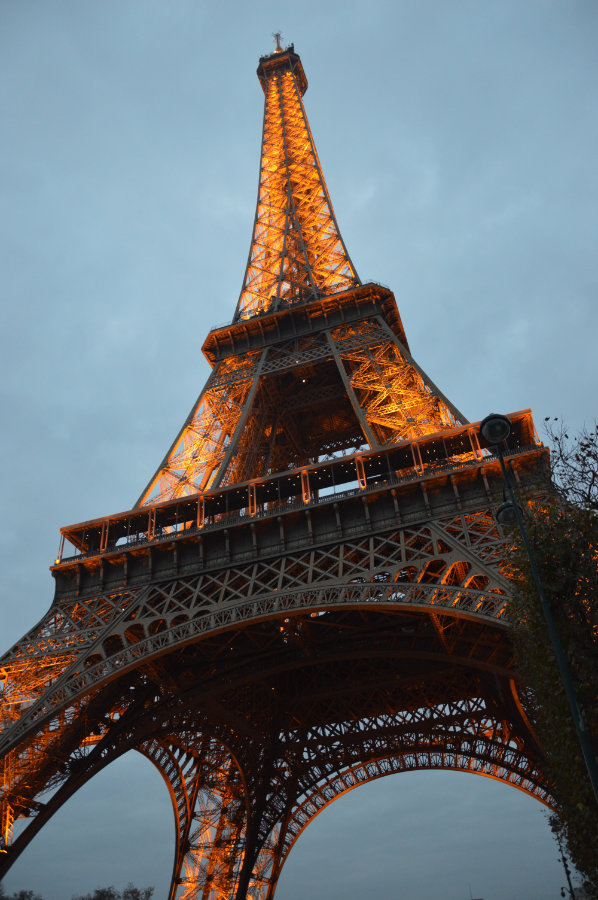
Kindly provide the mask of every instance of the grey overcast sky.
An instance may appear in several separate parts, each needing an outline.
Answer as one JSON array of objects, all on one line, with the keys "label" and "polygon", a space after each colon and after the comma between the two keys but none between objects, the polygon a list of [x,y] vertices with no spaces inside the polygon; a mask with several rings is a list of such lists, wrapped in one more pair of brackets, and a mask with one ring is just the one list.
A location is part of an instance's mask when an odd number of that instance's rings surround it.
[{"label": "grey overcast sky", "polygon": [[[598,44],[598,7],[595,0],[399,0],[204,2],[197,0],[4,0],[0,1],[1,373],[2,419],[1,638],[4,651],[44,613],[53,595],[48,566],[57,551],[59,526],[131,507],[179,428],[208,374],[200,348],[208,328],[231,318],[240,291],[255,208],[263,97],[255,72],[259,56],[274,49],[270,33],[278,29],[301,55],[309,82],[306,106],[343,237],[362,280],[377,280],[393,288],[416,360],[473,422],[490,412],[532,408],[539,426],[545,416],[562,416],[574,428],[596,416]],[[563,879],[541,805],[514,789],[471,775],[431,772],[394,776],[352,792],[324,811],[295,847],[281,878],[277,899],[467,900],[472,894],[485,900],[557,900]],[[173,823],[168,794],[150,764],[132,753],[94,780],[57,815],[13,868],[5,888],[33,888],[56,900],[106,884],[155,884],[157,900],[164,898],[172,864]]]}]

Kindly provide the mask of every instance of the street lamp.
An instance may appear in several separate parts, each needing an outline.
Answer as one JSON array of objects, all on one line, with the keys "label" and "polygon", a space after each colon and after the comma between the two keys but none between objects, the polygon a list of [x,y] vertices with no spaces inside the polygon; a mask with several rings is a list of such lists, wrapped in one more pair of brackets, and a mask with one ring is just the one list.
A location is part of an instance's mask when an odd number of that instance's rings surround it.
[{"label": "street lamp", "polygon": [[509,437],[511,430],[510,420],[502,414],[490,414],[480,423],[479,430],[485,442],[491,446],[499,461],[503,478],[510,500],[503,503],[497,510],[498,521],[505,525],[517,524],[522,538],[536,589],[539,596],[544,617],[546,622],[573,720],[596,801],[598,805],[598,768],[585,718],[580,710],[569,666],[563,650],[558,631],[542,586],[534,555],[525,529],[521,508],[517,502],[512,484],[505,465],[502,445]]}]

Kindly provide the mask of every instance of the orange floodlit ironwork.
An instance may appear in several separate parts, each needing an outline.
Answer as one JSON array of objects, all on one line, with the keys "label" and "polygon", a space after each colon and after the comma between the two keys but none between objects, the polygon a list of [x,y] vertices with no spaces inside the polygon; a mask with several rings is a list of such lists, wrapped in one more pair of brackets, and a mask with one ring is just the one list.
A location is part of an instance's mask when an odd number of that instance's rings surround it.
[{"label": "orange floodlit ironwork", "polygon": [[245,319],[287,305],[346,290],[360,283],[339,231],[302,100],[308,85],[300,59],[291,49],[260,60],[258,75],[265,94],[265,102],[258,199],[247,269],[234,319]]},{"label": "orange floodlit ironwork", "polygon": [[[320,810],[342,794],[377,777],[417,769],[453,769],[499,779],[551,805],[545,762],[519,695],[509,628],[509,543],[495,512],[504,499],[500,458],[413,359],[392,291],[375,283],[361,284],[340,235],[303,105],[307,81],[294,47],[282,48],[278,34],[276,52],[259,60],[258,75],[265,97],[258,199],[249,257],[234,321],[209,333],[202,348],[212,372],[182,428],[133,508],[63,528],[52,571],[56,586],[52,607],[0,660],[0,880],[50,816],[95,774],[128,750],[138,750],[154,763],[170,791],[175,825],[175,853],[168,900],[273,900],[282,865],[298,837]],[[529,409],[509,415],[510,435],[500,452],[517,487],[539,497],[546,477],[547,453],[537,439]]]},{"label": "orange floodlit ironwork", "polygon": [[[421,436],[464,421],[416,365],[404,345],[382,317],[366,317],[350,325],[320,331],[317,339],[288,341],[286,347],[267,345],[260,351],[238,352],[216,361],[208,382],[177,438],[138,501],[142,505],[192,494],[223,483],[236,483],[287,466],[294,455],[297,467],[310,461],[326,446],[326,432],[337,440],[354,445],[362,441],[371,447]],[[262,60],[257,71],[265,93],[264,123],[257,208],[247,270],[233,325],[238,344],[244,321],[341,294],[343,308],[353,305],[353,290],[362,286],[340,235],[302,102],[307,83],[299,57],[290,49]],[[329,392],[325,418],[311,429],[314,446],[301,446],[301,410],[291,411],[302,385],[326,387]],[[335,392],[348,396],[352,406],[350,421],[334,416]],[[289,366],[294,367],[294,378],[288,379]]]}]

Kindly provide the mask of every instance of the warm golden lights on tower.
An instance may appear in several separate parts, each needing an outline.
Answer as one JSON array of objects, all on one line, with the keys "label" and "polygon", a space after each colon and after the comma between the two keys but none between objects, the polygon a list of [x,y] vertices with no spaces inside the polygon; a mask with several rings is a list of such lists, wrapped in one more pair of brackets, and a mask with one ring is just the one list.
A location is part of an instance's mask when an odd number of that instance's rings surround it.
[{"label": "warm golden lights on tower", "polygon": [[[57,588],[51,608],[0,660],[0,879],[52,814],[102,768],[132,748],[151,760],[169,788],[175,822],[175,850],[168,900],[273,900],[282,865],[300,834],[327,804],[358,785],[389,774],[418,769],[450,769],[492,776],[550,804],[544,759],[519,703],[508,624],[508,544],[495,510],[502,501],[502,473],[492,449],[414,361],[392,292],[376,283],[361,284],[340,234],[303,105],[307,81],[294,47],[283,48],[278,34],[276,52],[259,60],[258,74],[265,96],[258,201],[243,286],[232,324],[210,331],[202,349],[212,370],[195,405],[133,509],[61,528],[61,545],[52,570]],[[534,491],[545,476],[546,452],[536,438],[529,409],[510,415],[511,432],[503,453],[519,484]],[[29,820],[20,833],[12,827],[18,819]]]},{"label": "warm golden lights on tower", "polygon": [[[283,51],[279,46],[272,56],[261,58],[258,73],[265,97],[258,199],[248,263],[233,323],[228,330],[232,352],[218,353],[218,343],[226,328],[214,334],[209,358],[214,370],[187,421],[138,503],[154,503],[200,492],[219,485],[252,479],[292,464],[298,466],[313,463],[326,447],[326,431],[335,436],[331,452],[348,451],[362,445],[372,448],[411,439],[462,423],[464,419],[411,360],[401,326],[393,330],[379,308],[353,322],[356,300],[364,291],[339,231],[302,100],[307,84],[300,60],[292,47]],[[271,316],[282,327],[281,313],[303,306],[314,323],[327,324],[322,303],[331,297],[342,324],[269,348],[253,342],[255,349],[242,350],[247,333],[270,328]],[[314,411],[313,384],[328,392],[328,401],[313,423],[315,447],[304,442],[299,424],[301,399]],[[400,321],[391,292],[377,289],[394,308],[394,319]],[[280,376],[282,353],[287,353],[286,374]]]}]

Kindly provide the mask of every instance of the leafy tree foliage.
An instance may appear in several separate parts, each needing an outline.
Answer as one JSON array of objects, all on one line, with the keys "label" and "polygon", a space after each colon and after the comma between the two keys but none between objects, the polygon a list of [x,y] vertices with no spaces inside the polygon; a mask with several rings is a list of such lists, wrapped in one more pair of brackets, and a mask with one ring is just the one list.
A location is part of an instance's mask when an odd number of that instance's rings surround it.
[{"label": "leafy tree foliage", "polygon": [[[552,423],[546,427],[552,444],[552,483],[545,497],[531,502],[526,517],[526,524],[545,594],[561,637],[564,651],[569,661],[579,702],[593,739],[594,748],[598,750],[598,427],[591,431],[585,429],[572,439],[564,428]],[[587,896],[598,899],[598,810],[581,751],[526,555],[520,547],[516,556],[518,571],[513,609],[516,624],[516,646],[519,670],[530,689],[526,701],[527,711],[549,760],[549,771],[554,787],[560,837],[575,865],[584,878]]]},{"label": "leafy tree foliage", "polygon": [[98,888],[91,894],[89,894],[73,897],[72,900],[151,900],[154,891],[153,887],[140,889],[129,883],[122,893],[118,891],[112,886],[104,888]]},{"label": "leafy tree foliage", "polygon": [[[129,883],[122,892],[117,891],[113,886],[102,888],[96,888],[94,892],[89,894],[73,897],[72,900],[151,900],[154,890],[153,886],[148,888],[140,889]],[[44,900],[39,895],[32,891],[22,890],[10,895],[6,894],[0,882],[0,900]]]},{"label": "leafy tree foliage", "polygon": [[40,896],[33,891],[29,890],[20,890],[10,895],[6,894],[1,883],[0,884],[0,900],[44,900]]},{"label": "leafy tree foliage", "polygon": [[97,888],[93,893],[74,897],[71,900],[151,900],[154,891],[153,887],[139,889],[130,882],[121,893],[112,886],[104,888]]}]

